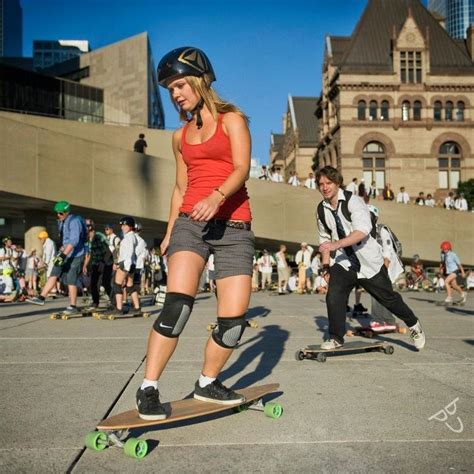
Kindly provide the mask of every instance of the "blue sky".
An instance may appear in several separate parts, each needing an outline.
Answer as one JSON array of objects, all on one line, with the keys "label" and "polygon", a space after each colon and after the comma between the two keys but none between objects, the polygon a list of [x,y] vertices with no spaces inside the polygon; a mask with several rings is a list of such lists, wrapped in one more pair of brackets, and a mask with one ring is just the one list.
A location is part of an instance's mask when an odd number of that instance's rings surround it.
[{"label": "blue sky", "polygon": [[[142,32],[148,32],[156,65],[165,53],[178,46],[193,45],[203,49],[210,58],[217,76],[216,89],[224,98],[238,104],[250,118],[253,143],[253,154],[262,164],[268,161],[271,132],[282,133],[282,116],[285,112],[288,94],[295,96],[317,96],[321,89],[321,71],[325,34],[350,36],[368,0],[256,0],[252,1],[204,0],[195,1],[181,0],[83,0],[79,2],[70,0],[20,0],[23,9],[24,29],[24,56],[31,56],[33,39],[88,39],[93,50]],[[161,93],[165,111],[167,128],[179,127],[177,115],[169,100],[168,94],[162,88]]]}]

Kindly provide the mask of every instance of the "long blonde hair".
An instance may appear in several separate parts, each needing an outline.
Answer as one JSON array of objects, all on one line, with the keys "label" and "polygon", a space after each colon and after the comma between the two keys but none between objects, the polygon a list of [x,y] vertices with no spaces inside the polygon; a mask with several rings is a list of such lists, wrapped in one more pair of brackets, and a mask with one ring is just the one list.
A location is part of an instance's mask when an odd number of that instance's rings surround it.
[{"label": "long blonde hair", "polygon": [[[206,77],[188,76],[183,77],[188,83],[193,91],[200,96],[216,121],[219,113],[235,112],[245,120],[248,125],[250,119],[235,105],[222,99],[213,88],[209,85]],[[180,110],[172,100],[173,103],[179,112],[180,114],[180,120],[184,122],[190,121],[190,117],[188,112]]]}]

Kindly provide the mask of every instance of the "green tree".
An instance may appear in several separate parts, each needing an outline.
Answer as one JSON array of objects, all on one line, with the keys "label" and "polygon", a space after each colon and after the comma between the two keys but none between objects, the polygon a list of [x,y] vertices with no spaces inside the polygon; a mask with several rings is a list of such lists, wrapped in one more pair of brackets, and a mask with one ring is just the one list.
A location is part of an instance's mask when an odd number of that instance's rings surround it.
[{"label": "green tree", "polygon": [[470,179],[467,181],[463,182],[459,182],[458,185],[457,192],[458,194],[463,193],[467,201],[469,209],[472,210],[474,207],[474,179]]}]

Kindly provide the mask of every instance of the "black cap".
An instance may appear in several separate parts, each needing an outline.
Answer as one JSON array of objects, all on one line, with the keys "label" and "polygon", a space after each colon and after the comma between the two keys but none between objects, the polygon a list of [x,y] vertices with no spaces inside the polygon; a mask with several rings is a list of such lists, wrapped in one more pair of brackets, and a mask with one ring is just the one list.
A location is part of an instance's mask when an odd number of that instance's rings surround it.
[{"label": "black cap", "polygon": [[129,216],[123,216],[120,220],[120,225],[127,225],[132,228],[136,227],[135,226],[135,221],[133,217]]},{"label": "black cap", "polygon": [[166,87],[166,83],[172,78],[180,76],[195,76],[200,77],[204,76],[208,79],[208,84],[216,80],[212,66],[208,58],[204,52],[198,48],[186,46],[174,49],[166,54],[160,61],[157,69],[158,81],[161,86]]}]

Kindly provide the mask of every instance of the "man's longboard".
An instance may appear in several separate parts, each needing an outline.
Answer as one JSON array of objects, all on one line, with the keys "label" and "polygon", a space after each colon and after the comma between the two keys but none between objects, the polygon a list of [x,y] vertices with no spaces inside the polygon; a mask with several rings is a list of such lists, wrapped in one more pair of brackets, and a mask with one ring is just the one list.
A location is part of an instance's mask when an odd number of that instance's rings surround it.
[{"label": "man's longboard", "polygon": [[360,336],[370,338],[372,338],[380,334],[398,333],[403,334],[407,334],[407,328],[396,325],[396,329],[389,329],[375,330],[369,326],[362,326],[353,328],[346,331],[346,337]]},{"label": "man's longboard", "polygon": [[345,343],[341,348],[329,350],[321,349],[321,345],[310,345],[298,350],[295,355],[296,360],[311,359],[315,359],[320,362],[325,362],[328,355],[331,356],[347,354],[354,352],[368,351],[366,352],[375,351],[382,351],[386,354],[392,355],[395,349],[392,345],[381,342],[368,343],[361,341],[357,341],[353,342]]},{"label": "man's longboard", "polygon": [[99,320],[107,320],[124,319],[138,317],[149,318],[152,314],[148,312],[135,312],[132,308],[129,312],[122,315],[118,315],[110,311],[98,312],[93,313],[93,318]]},{"label": "man's longboard", "polygon": [[50,316],[50,320],[66,320],[76,318],[80,318],[84,317],[93,316],[95,312],[102,310],[95,308],[94,309],[90,308],[78,308],[78,311],[74,313],[67,313],[63,311],[53,312]]},{"label": "man's longboard", "polygon": [[136,409],[118,414],[101,421],[97,426],[97,430],[88,434],[85,440],[86,447],[95,451],[100,451],[110,446],[120,447],[124,449],[125,455],[136,458],[142,458],[147,454],[148,448],[146,441],[128,437],[128,430],[154,426],[165,425],[180,421],[201,417],[231,409],[238,412],[248,409],[252,409],[264,412],[266,416],[273,418],[279,418],[283,412],[282,406],[276,403],[263,403],[263,396],[275,391],[280,387],[278,383],[254,386],[236,391],[245,397],[245,402],[227,405],[206,402],[190,398],[170,402],[163,405],[168,416],[165,420],[144,420],[140,418]]},{"label": "man's longboard", "polygon": [[465,302],[459,301],[454,301],[448,302],[442,301],[436,303],[436,306],[453,307],[458,306],[464,306],[465,304]]}]

